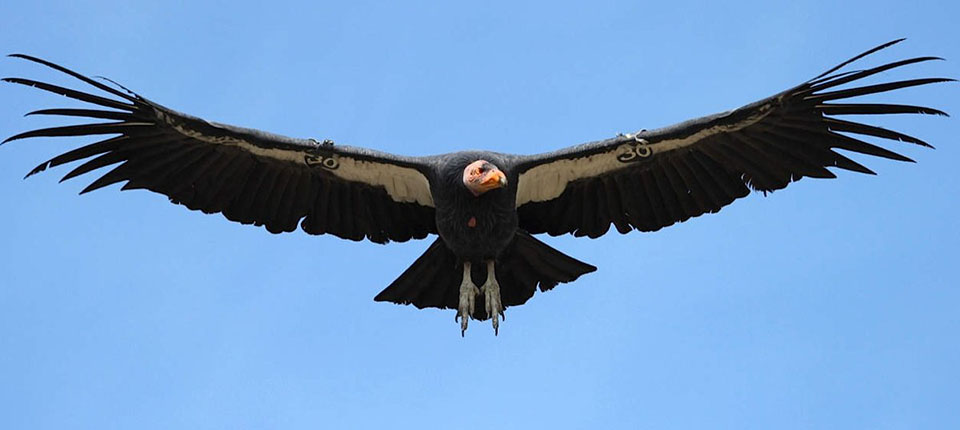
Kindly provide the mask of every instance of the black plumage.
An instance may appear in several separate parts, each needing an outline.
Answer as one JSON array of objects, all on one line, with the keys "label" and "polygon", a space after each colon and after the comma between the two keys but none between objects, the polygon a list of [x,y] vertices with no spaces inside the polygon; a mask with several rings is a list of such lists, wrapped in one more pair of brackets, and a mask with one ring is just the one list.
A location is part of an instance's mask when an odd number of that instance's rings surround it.
[{"label": "black plumage", "polygon": [[[297,139],[204,120],[166,108],[125,89],[118,89],[36,57],[12,55],[62,72],[106,93],[106,97],[24,78],[5,78],[6,82],[29,86],[94,105],[90,108],[39,109],[28,114],[93,119],[99,122],[40,129],[17,134],[3,142],[36,137],[101,136],[106,138],[66,152],[35,167],[27,176],[68,163],[83,162],[64,176],[65,180],[103,168],[109,169],[81,193],[124,182],[122,189],[146,189],[166,195],[174,203],[207,213],[222,213],[228,220],[262,226],[272,233],[302,231],[381,243],[438,236],[429,249],[375,299],[424,307],[458,308],[461,316],[479,319],[494,317],[506,307],[524,304],[538,288],[543,292],[596,269],[561,253],[531,236],[540,233],[598,237],[610,232],[653,231],[707,213],[714,213],[753,190],[772,193],[804,177],[833,178],[832,167],[874,175],[870,169],[838,153],[837,149],[901,161],[913,160],[864,140],[860,136],[930,146],[914,136],[836,116],[903,114],[947,115],[939,110],[922,106],[853,102],[851,98],[953,80],[944,78],[925,78],[858,86],[842,87],[887,70],[940,59],[936,57],[916,57],[861,70],[839,72],[842,68],[900,40],[873,48],[796,87],[738,109],[654,130],[647,130],[537,155],[523,156],[477,151],[412,158],[311,139]],[[497,287],[494,295],[488,291],[491,280]]]}]

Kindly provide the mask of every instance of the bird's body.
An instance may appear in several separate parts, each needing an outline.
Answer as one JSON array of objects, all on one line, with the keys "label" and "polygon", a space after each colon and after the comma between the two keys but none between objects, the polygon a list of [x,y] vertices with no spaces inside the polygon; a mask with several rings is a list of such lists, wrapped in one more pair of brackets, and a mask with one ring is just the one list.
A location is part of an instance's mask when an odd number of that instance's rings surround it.
[{"label": "bird's body", "polygon": [[[434,200],[437,205],[436,218],[438,233],[448,248],[463,260],[477,261],[496,258],[511,241],[518,227],[518,218],[515,206],[515,187],[509,186],[489,191],[479,196],[475,196],[465,190],[461,180],[463,171],[469,164],[477,160],[486,160],[497,166],[509,166],[507,158],[495,153],[480,151],[470,151],[441,156],[435,178],[430,182]],[[509,168],[501,167],[508,176]]]},{"label": "bird's body", "polygon": [[637,132],[537,155],[516,155],[479,151],[466,151],[427,157],[408,157],[310,139],[298,139],[212,122],[174,111],[126,90],[120,90],[36,57],[14,55],[64,72],[108,94],[104,97],[23,78],[4,79],[92,104],[97,107],[45,109],[30,114],[93,118],[100,122],[35,130],[13,136],[5,141],[42,136],[113,136],[64,153],[36,167],[27,176],[69,162],[87,160],[64,177],[70,178],[111,165],[112,169],[84,189],[83,193],[122,181],[125,189],[142,188],[167,195],[172,202],[209,213],[222,213],[228,220],[264,226],[273,234],[301,229],[310,234],[332,234],[342,238],[383,243],[439,235],[426,251],[375,299],[423,307],[456,308],[464,331],[469,319],[492,319],[495,330],[504,308],[525,303],[539,287],[542,292],[597,269],[553,249],[531,235],[541,233],[599,237],[614,227],[618,232],[653,231],[707,213],[713,213],[753,190],[771,192],[803,177],[832,178],[831,167],[871,174],[871,170],[839,153],[835,149],[903,161],[909,158],[860,139],[866,136],[930,146],[921,140],[895,131],[836,118],[845,115],[920,114],[947,115],[939,110],[920,106],[848,102],[851,98],[951,80],[940,78],[915,79],[854,87],[842,86],[891,69],[936,59],[932,57],[913,58],[861,70],[838,72],[843,66],[900,41],[895,41],[870,50],[798,86],[744,107],[663,128]]}]

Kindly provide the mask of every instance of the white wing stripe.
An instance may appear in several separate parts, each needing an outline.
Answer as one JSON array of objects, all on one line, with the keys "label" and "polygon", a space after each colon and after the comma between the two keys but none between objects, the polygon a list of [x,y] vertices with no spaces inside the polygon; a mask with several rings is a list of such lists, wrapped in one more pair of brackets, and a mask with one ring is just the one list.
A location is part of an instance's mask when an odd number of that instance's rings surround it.
[{"label": "white wing stripe", "polygon": [[[394,202],[415,203],[430,207],[434,207],[428,179],[416,169],[385,163],[379,163],[360,160],[333,153],[339,164],[335,169],[323,169],[328,173],[345,180],[383,187]],[[186,136],[202,141],[217,144],[236,146],[256,156],[268,157],[273,159],[307,165],[308,168],[324,168],[319,166],[306,164],[304,156],[311,153],[305,151],[285,150],[259,147],[244,140],[228,136],[209,136],[173,123],[168,123],[175,129]]]},{"label": "white wing stripe", "polygon": [[[518,179],[518,188],[516,200],[517,207],[530,202],[541,202],[557,198],[562,194],[568,184],[577,180],[597,176],[614,171],[630,167],[632,163],[618,160],[619,156],[634,151],[635,143],[630,140],[605,152],[579,158],[561,159],[533,167],[521,174]],[[771,110],[769,105],[761,106],[757,114],[733,124],[721,124],[706,128],[683,138],[659,140],[648,144],[651,153],[648,157],[687,147],[713,135],[739,130],[763,119]]]}]

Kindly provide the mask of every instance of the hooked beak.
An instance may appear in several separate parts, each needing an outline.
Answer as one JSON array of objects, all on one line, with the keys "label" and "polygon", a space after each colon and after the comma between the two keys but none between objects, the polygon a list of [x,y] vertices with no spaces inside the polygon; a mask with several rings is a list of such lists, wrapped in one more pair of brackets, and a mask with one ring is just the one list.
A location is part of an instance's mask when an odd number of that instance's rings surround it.
[{"label": "hooked beak", "polygon": [[507,184],[507,180],[506,176],[502,171],[498,170],[490,170],[481,182],[480,187],[483,192],[485,192],[493,189],[505,187]]}]

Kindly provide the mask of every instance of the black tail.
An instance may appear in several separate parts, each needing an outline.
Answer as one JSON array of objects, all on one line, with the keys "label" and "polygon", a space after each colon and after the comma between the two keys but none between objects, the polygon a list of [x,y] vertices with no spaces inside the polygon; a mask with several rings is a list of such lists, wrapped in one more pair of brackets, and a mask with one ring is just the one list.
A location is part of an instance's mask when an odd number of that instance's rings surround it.
[{"label": "black tail", "polygon": [[[583,274],[595,271],[596,267],[568,256],[540,241],[525,232],[518,232],[512,242],[497,261],[495,269],[498,282],[501,288],[501,301],[505,307],[521,305],[534,295],[538,285],[541,291],[548,291],[558,284],[574,281]],[[462,272],[458,259],[439,237],[413,264],[390,285],[375,297],[375,301],[386,301],[401,304],[413,304],[418,308],[433,307],[445,309],[457,309]],[[481,285],[486,279],[486,269],[481,265],[474,265],[472,275],[475,285]],[[477,299],[474,318],[480,320],[487,319],[482,294]]]}]

